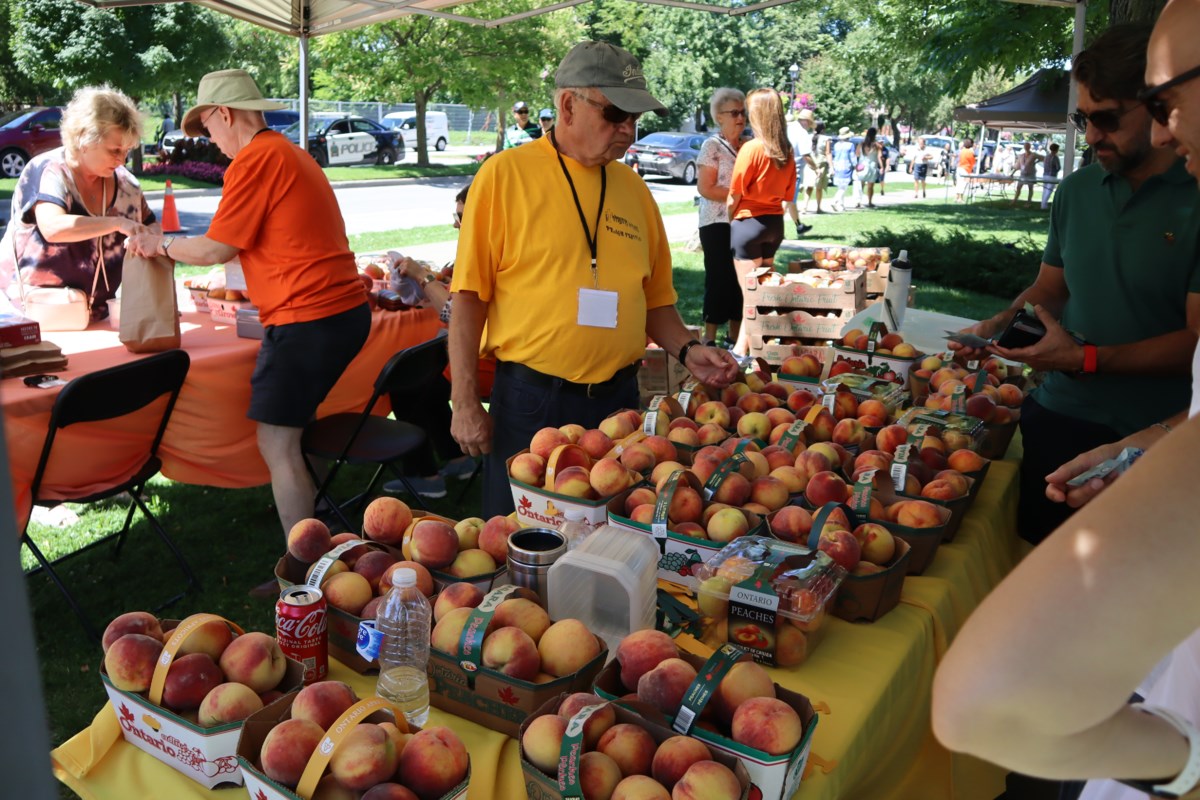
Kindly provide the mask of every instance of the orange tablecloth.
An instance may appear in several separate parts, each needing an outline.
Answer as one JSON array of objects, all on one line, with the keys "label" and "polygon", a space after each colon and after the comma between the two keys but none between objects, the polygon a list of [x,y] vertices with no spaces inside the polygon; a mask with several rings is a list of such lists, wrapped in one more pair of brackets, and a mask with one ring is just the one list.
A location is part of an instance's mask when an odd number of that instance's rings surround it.
[{"label": "orange tablecloth", "polygon": [[[214,323],[209,315],[185,312],[182,317],[182,346],[191,356],[191,367],[160,448],[164,475],[176,481],[227,488],[244,488],[269,482],[269,473],[257,450],[255,424],[246,417],[250,395],[250,379],[261,342],[237,337],[232,325]],[[435,336],[440,324],[433,308],[397,312],[375,311],[368,341],[317,412],[319,416],[360,409],[370,395],[379,370],[395,352]],[[116,484],[133,469],[137,457],[130,453],[124,474],[97,474],[96,469],[99,453],[109,462],[126,441],[122,424],[91,424],[60,433],[41,491],[49,499],[75,496]],[[32,389],[15,378],[0,382],[6,441],[19,525],[23,526],[31,507],[30,489],[57,390]],[[81,332],[49,333],[43,337],[57,344],[69,358],[69,368],[60,374],[65,380],[139,358],[121,346],[117,334],[105,321]]]}]

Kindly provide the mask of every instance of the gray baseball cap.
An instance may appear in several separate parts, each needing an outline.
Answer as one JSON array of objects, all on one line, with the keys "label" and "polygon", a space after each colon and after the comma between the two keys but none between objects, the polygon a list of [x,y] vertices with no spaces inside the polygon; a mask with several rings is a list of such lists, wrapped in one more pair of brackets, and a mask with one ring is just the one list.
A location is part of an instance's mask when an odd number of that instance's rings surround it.
[{"label": "gray baseball cap", "polygon": [[585,41],[574,46],[561,62],[555,76],[555,86],[559,88],[596,88],[613,104],[624,111],[636,113],[654,112],[660,116],[667,116],[668,109],[647,91],[645,77],[641,65],[633,55],[624,49],[605,42]]}]

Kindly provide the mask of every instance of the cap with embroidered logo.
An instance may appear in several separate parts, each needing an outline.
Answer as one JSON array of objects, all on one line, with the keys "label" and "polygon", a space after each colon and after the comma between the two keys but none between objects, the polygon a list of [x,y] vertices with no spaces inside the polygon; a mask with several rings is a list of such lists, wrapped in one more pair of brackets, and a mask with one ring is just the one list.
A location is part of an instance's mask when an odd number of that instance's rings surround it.
[{"label": "cap with embroidered logo", "polygon": [[668,109],[647,91],[645,77],[641,65],[633,55],[624,49],[605,42],[586,41],[578,44],[563,58],[555,75],[555,86],[559,88],[596,88],[614,105],[627,112],[642,113],[653,111],[660,116],[667,116]]}]

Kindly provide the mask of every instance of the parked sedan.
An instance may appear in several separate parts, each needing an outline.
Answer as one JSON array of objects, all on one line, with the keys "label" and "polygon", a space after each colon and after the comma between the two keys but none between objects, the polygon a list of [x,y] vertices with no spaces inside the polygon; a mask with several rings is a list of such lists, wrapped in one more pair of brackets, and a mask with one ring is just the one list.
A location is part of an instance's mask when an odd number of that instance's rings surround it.
[{"label": "parked sedan", "polygon": [[641,138],[629,148],[624,159],[626,163],[641,175],[652,174],[666,175],[688,184],[695,184],[697,175],[696,163],[701,146],[707,136],[703,134],[678,132],[656,132]]},{"label": "parked sedan", "polygon": [[25,165],[33,156],[61,146],[60,126],[61,122],[61,108],[38,107],[10,113],[0,118],[0,175],[7,178],[15,178],[19,176]]},{"label": "parked sedan", "polygon": [[[321,167],[362,163],[391,164],[403,158],[404,144],[399,132],[389,130],[370,120],[361,117],[340,115],[335,117],[316,117],[310,120],[307,148]],[[282,131],[292,142],[299,143],[299,121]]]}]

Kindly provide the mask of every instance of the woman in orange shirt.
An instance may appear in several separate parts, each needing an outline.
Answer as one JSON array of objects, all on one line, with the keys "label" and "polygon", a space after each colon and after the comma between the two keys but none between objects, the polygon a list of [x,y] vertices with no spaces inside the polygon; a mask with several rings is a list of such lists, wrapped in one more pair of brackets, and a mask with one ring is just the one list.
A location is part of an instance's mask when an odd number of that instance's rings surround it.
[{"label": "woman in orange shirt", "polygon": [[964,140],[959,154],[956,175],[956,202],[961,202],[964,194],[966,193],[975,170],[977,161],[972,139],[969,137]]},{"label": "woman in orange shirt", "polygon": [[[750,92],[746,98],[749,121],[755,137],[740,148],[732,174],[727,202],[731,224],[731,240],[735,270],[740,280],[752,270],[762,267],[773,267],[774,256],[784,238],[782,205],[794,196],[796,178],[793,152],[786,133],[786,121],[782,99],[773,88],[759,88]],[[749,341],[743,325],[734,349],[737,354],[748,355]]]}]

